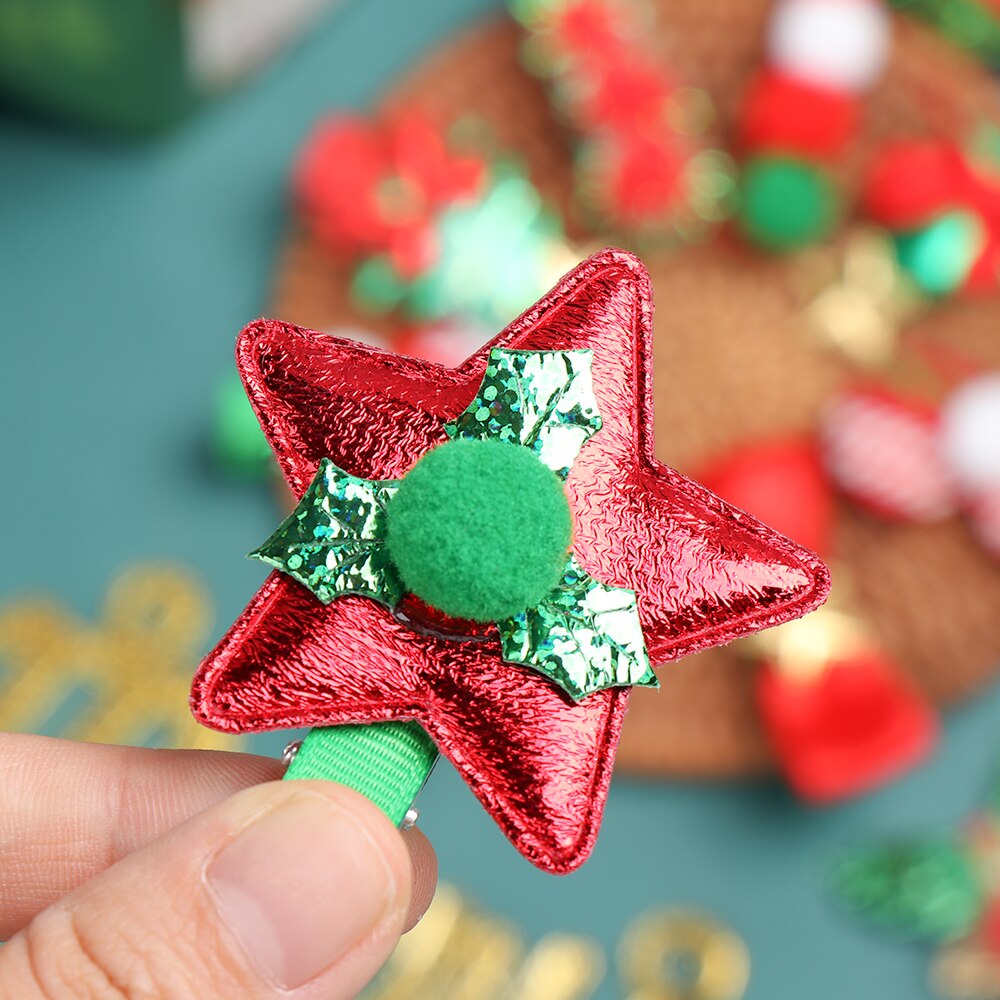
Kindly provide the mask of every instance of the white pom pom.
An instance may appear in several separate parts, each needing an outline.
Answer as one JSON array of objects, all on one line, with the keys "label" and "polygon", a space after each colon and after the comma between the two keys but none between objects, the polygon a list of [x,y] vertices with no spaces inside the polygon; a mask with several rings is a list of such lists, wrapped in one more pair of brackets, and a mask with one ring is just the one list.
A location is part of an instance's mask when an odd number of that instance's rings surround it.
[{"label": "white pom pom", "polygon": [[1000,373],[992,373],[968,379],[946,401],[942,411],[941,438],[942,452],[964,492],[974,495],[1000,486]]},{"label": "white pom pom", "polygon": [[879,77],[888,56],[891,32],[890,16],[881,0],[779,0],[771,19],[767,45],[770,62],[775,69],[805,82],[843,92],[859,92],[871,87]]}]

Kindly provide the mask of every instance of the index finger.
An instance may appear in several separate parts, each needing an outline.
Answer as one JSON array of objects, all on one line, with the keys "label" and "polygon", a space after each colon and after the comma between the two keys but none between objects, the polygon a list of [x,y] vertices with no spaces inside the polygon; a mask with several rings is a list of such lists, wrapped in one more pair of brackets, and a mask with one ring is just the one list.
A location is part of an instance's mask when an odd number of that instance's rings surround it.
[{"label": "index finger", "polygon": [[155,750],[76,743],[37,736],[0,733],[0,908],[0,942],[13,935],[39,911],[129,853],[150,842],[201,811],[244,788],[281,777],[284,768],[279,761],[243,754],[214,751]]}]

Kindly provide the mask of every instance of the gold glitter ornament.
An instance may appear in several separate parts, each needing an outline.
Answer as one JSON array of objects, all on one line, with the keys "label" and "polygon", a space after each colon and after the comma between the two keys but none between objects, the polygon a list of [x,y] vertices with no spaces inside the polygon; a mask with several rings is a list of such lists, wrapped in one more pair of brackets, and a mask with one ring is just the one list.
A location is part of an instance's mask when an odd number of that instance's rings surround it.
[{"label": "gold glitter ornament", "polygon": [[474,905],[452,885],[440,884],[429,911],[412,931],[402,938],[374,984],[363,995],[364,1000],[514,1000],[589,1000],[604,976],[605,958],[599,944],[581,936],[556,933],[543,938],[529,951],[521,933],[513,924]]},{"label": "gold glitter ornament", "polygon": [[619,946],[620,974],[626,986],[629,1000],[740,1000],[748,985],[750,973],[750,954],[743,940],[726,926],[696,912],[674,908],[653,911],[641,916],[626,929]]},{"label": "gold glitter ornament", "polygon": [[205,729],[196,723],[187,708],[189,677],[210,624],[211,604],[203,585],[190,572],[176,567],[144,564],[127,569],[114,580],[106,595],[103,619],[92,625],[79,619],[50,599],[36,598],[10,602],[0,610],[0,731],[39,732],[93,742],[236,750],[246,741]]}]

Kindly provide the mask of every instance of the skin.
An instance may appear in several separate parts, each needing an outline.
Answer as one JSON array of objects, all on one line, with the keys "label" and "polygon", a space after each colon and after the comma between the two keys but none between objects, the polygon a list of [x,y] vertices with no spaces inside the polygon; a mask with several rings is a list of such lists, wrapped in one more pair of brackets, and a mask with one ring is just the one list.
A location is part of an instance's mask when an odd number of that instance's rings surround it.
[{"label": "skin", "polygon": [[430,904],[436,880],[436,861],[429,843],[416,828],[400,833],[376,807],[352,790],[329,782],[281,782],[282,764],[254,756],[204,751],[165,751],[76,744],[34,736],[0,734],[0,941],[0,996],[29,1000],[172,1000],[307,997],[311,1000],[345,1000],[356,995],[381,966],[400,935],[413,926]]}]

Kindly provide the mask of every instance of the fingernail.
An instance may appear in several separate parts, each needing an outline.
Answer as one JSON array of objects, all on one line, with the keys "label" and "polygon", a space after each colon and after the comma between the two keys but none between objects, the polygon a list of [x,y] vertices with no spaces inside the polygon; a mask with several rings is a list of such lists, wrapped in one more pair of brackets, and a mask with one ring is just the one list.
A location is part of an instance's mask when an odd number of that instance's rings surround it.
[{"label": "fingernail", "polygon": [[360,820],[321,795],[300,794],[248,826],[213,859],[206,872],[206,880],[221,917],[260,974],[279,989],[291,990],[310,982],[342,958],[371,933],[392,908],[399,895],[393,870],[378,844]]}]

